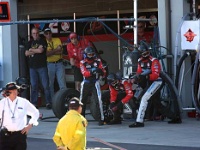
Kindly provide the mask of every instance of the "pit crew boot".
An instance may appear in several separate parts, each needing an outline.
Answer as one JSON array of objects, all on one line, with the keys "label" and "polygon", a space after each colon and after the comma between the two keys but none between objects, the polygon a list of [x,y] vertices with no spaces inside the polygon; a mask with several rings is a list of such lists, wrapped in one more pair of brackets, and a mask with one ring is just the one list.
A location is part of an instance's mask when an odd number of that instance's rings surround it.
[{"label": "pit crew boot", "polygon": [[107,122],[108,125],[121,124],[121,119],[112,119],[108,124]]},{"label": "pit crew boot", "polygon": [[144,123],[136,122],[134,123],[130,125],[129,124],[129,128],[144,127]]},{"label": "pit crew boot", "polygon": [[104,125],[104,121],[103,120],[99,120],[98,125],[100,126]]},{"label": "pit crew boot", "polygon": [[173,119],[167,122],[170,124],[178,124],[182,123],[182,121],[180,117],[176,117],[178,118]]}]

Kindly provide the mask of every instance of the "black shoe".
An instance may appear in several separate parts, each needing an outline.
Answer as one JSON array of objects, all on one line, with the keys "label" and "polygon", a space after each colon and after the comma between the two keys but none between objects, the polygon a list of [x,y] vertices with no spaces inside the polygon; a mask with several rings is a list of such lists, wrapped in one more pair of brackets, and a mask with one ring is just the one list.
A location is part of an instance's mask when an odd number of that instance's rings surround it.
[{"label": "black shoe", "polygon": [[102,120],[101,119],[98,123],[99,127],[100,126],[104,125],[104,121]]},{"label": "black shoe", "polygon": [[46,104],[46,109],[51,109],[51,104],[49,103]]},{"label": "black shoe", "polygon": [[39,119],[42,120],[43,118],[43,114],[41,112],[39,115]]},{"label": "black shoe", "polygon": [[175,118],[177,119],[173,119],[167,122],[170,124],[178,124],[182,123],[182,121],[180,117]]},{"label": "black shoe", "polygon": [[120,120],[118,119],[115,119],[111,120],[108,124],[107,122],[108,125],[121,124],[121,118]]},{"label": "black shoe", "polygon": [[135,123],[128,126],[131,128],[140,127],[144,127],[144,123],[136,122]]}]

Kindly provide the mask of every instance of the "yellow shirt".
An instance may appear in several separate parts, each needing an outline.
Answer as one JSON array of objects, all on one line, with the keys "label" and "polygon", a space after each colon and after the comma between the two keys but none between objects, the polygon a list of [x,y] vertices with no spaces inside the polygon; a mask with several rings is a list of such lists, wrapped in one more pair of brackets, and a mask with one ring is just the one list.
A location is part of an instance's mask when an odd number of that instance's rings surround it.
[{"label": "yellow shirt", "polygon": [[[61,40],[58,38],[52,38],[52,40],[50,43],[47,39],[47,51],[50,51],[57,48],[59,45],[62,45]],[[47,62],[54,62],[59,60],[62,59],[62,55],[60,54],[54,54],[56,55],[48,56],[47,57]]]},{"label": "yellow shirt", "polygon": [[66,115],[61,118],[58,123],[53,139],[54,143],[58,146],[64,146],[67,150],[67,148],[71,150],[85,150],[86,148],[86,132],[87,120],[75,110],[71,110],[67,112]]}]

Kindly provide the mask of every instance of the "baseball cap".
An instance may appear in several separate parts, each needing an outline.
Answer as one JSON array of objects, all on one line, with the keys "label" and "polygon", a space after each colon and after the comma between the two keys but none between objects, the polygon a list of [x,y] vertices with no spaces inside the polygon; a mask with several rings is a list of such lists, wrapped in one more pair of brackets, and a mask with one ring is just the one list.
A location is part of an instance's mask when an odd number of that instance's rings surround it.
[{"label": "baseball cap", "polygon": [[51,29],[50,28],[46,28],[44,31],[44,33],[47,32],[51,32]]},{"label": "baseball cap", "polygon": [[9,82],[8,84],[7,82],[5,89],[8,90],[20,89],[21,88],[17,85],[16,84],[15,82]]},{"label": "baseball cap", "polygon": [[83,104],[78,98],[74,97],[70,99],[72,100],[69,101],[69,107],[79,107],[80,105],[84,105]]},{"label": "baseball cap", "polygon": [[71,33],[70,33],[69,37],[70,39],[75,38],[77,38],[77,34],[73,32]]}]

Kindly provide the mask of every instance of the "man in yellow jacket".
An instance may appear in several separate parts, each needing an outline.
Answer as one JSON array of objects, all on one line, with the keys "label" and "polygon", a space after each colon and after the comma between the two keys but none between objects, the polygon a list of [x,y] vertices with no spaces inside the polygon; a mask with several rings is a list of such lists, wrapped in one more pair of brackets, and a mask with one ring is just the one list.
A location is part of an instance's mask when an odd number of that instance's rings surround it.
[{"label": "man in yellow jacket", "polygon": [[69,102],[69,110],[66,114],[66,115],[62,117],[59,121],[54,135],[53,140],[57,147],[57,150],[85,150],[86,148],[86,132],[87,120],[81,115],[82,109],[82,105],[83,105],[79,99],[74,97]]}]

